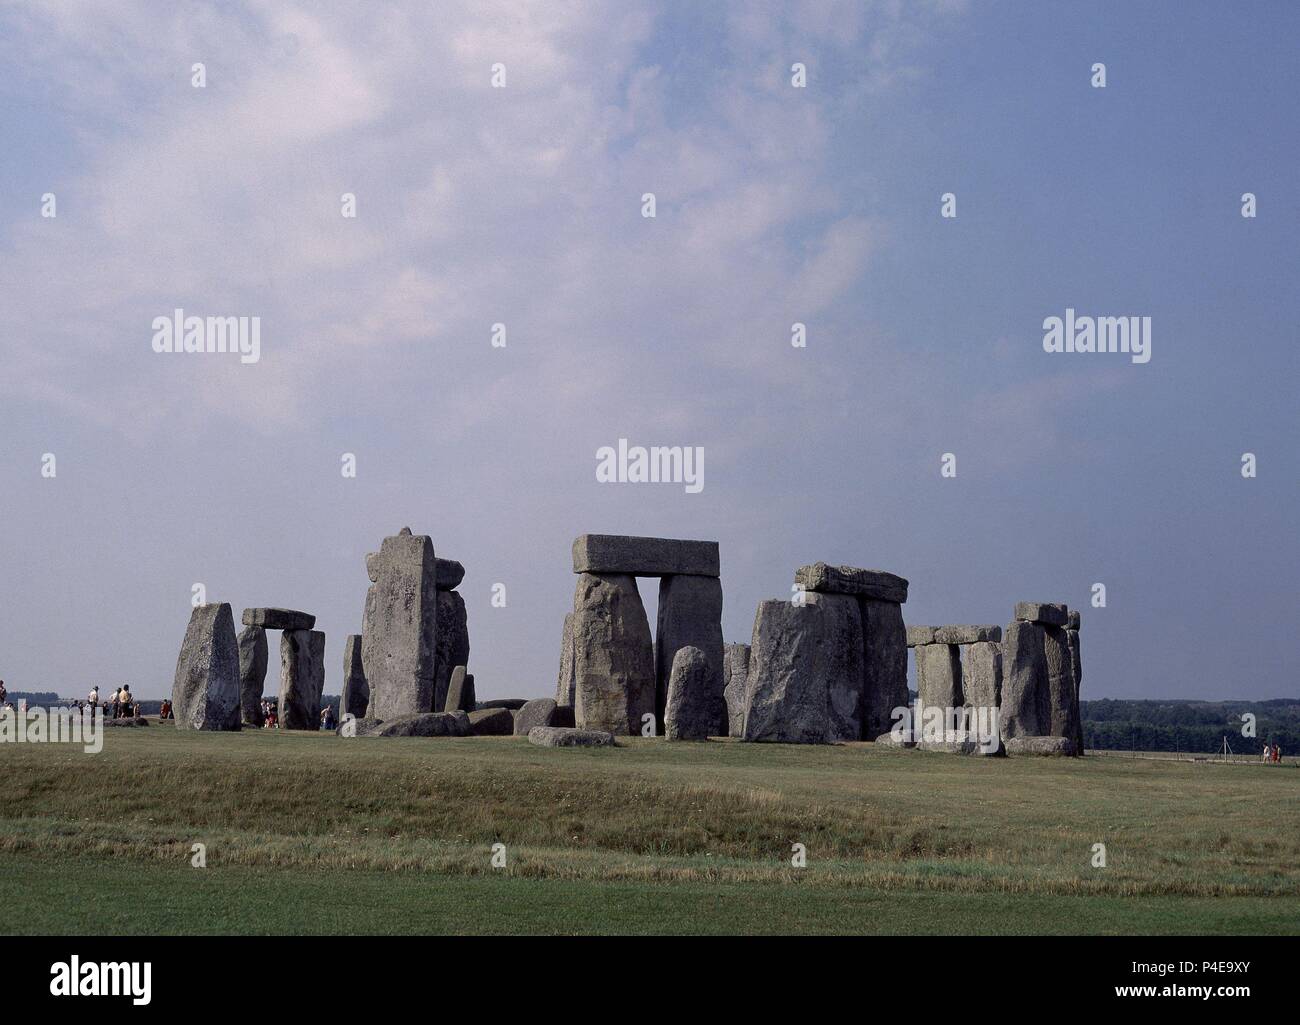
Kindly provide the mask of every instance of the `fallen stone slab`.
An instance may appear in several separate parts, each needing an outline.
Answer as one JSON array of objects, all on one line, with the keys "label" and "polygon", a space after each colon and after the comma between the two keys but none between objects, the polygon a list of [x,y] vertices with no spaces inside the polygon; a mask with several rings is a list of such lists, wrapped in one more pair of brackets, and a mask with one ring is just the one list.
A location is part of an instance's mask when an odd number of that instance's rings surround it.
[{"label": "fallen stone slab", "polygon": [[463,580],[465,573],[465,568],[459,561],[441,558],[436,558],[435,567],[435,576],[436,588],[441,591],[450,591],[455,589]]},{"label": "fallen stone slab", "polygon": [[334,731],[337,736],[350,738],[355,737],[372,735],[382,724],[382,720],[371,717],[356,717],[350,721],[344,720]]},{"label": "fallen stone slab", "polygon": [[906,643],[909,648],[935,643],[936,626],[906,626]]},{"label": "fallen stone slab", "polygon": [[243,611],[242,622],[245,626],[276,630],[313,630],[316,620],[314,615],[299,611],[280,608],[248,608]]},{"label": "fallen stone slab", "polygon": [[744,720],[746,693],[750,659],[750,645],[738,643],[724,645],[723,667],[724,685],[724,700],[727,712],[727,736],[739,738],[744,736]]},{"label": "fallen stone slab", "polygon": [[1002,638],[1002,628],[996,625],[982,626],[960,625],[962,626],[944,626],[936,628],[935,643],[956,644],[962,645],[980,642],[1000,642]]},{"label": "fallen stone slab", "polygon": [[110,718],[105,719],[103,725],[111,727],[146,727],[150,725],[147,719],[142,716],[135,716],[133,717],[121,717],[116,719]]},{"label": "fallen stone slab", "polygon": [[538,726],[530,730],[528,736],[529,742],[538,746],[555,747],[576,747],[615,746],[615,737],[611,732],[597,730]]},{"label": "fallen stone slab", "polygon": [[638,576],[666,576],[681,574],[715,577],[720,575],[719,542],[615,535],[587,534],[575,539],[572,550],[574,573],[623,574]]},{"label": "fallen stone slab", "polygon": [[287,630],[282,633],[280,646],[281,668],[278,714],[280,728],[287,730],[319,730],[324,671],[325,634],[319,631],[305,630]]},{"label": "fallen stone slab", "polygon": [[447,712],[463,711],[468,712],[477,708],[475,699],[473,674],[467,674],[465,665],[459,665],[453,670],[449,684],[447,695],[443,710]]},{"label": "fallen stone slab", "polygon": [[896,737],[892,732],[882,734],[874,739],[874,743],[884,746],[911,749],[917,746],[916,740],[905,740],[900,737]]},{"label": "fallen stone slab", "polygon": [[575,697],[575,719],[580,727],[607,731],[621,735],[641,735],[644,716],[655,714],[656,692],[654,650],[649,626],[634,575],[582,573],[576,580],[573,626]]},{"label": "fallen stone slab", "polygon": [[1015,605],[1013,618],[1017,621],[1064,627],[1068,621],[1069,615],[1068,607],[1061,603],[1019,602]]},{"label": "fallen stone slab", "polygon": [[969,739],[965,740],[939,740],[928,741],[923,739],[916,746],[921,750],[969,756],[994,755],[999,753],[998,749],[990,751],[984,749],[978,741]]},{"label": "fallen stone slab", "polygon": [[349,635],[345,643],[344,656],[344,684],[340,701],[340,718],[345,714],[350,713],[357,719],[363,718],[366,714],[369,702],[369,686],[364,672],[363,653],[363,641],[361,635]]},{"label": "fallen stone slab", "polygon": [[239,634],[237,640],[239,652],[241,709],[241,720],[244,725],[259,728],[263,725],[262,701],[269,658],[269,652],[265,628],[248,625]]},{"label": "fallen stone slab", "polygon": [[507,736],[514,734],[514,714],[510,709],[502,708],[491,708],[472,711],[467,713],[471,731],[475,736]]},{"label": "fallen stone slab", "polygon": [[236,731],[240,729],[241,707],[239,651],[231,607],[228,603],[211,603],[193,608],[178,658],[172,694],[176,728],[206,731]]},{"label": "fallen stone slab", "polygon": [[832,566],[822,561],[811,565],[801,567],[796,571],[795,582],[808,591],[853,595],[900,604],[907,601],[908,580],[894,574],[883,571],[847,566]]},{"label": "fallen stone slab", "polygon": [[695,714],[705,715],[714,721],[704,725],[712,736],[726,734],[727,717],[724,693],[722,616],[723,596],[721,582],[717,577],[676,575],[663,578],[659,590],[655,647],[656,669],[656,714],[660,724],[664,724],[668,689],[677,651],[688,646],[697,648],[705,658],[704,675],[698,684],[703,689],[699,697],[703,703]]},{"label": "fallen stone slab", "polygon": [[400,716],[384,722],[371,731],[361,735],[381,737],[462,737],[471,735],[471,723],[466,713],[440,713],[430,712]]},{"label": "fallen stone slab", "polygon": [[516,698],[502,698],[478,702],[476,708],[480,710],[484,709],[499,708],[503,708],[516,711],[528,704],[530,699]]},{"label": "fallen stone slab", "polygon": [[546,698],[540,698],[523,703],[514,714],[513,731],[515,735],[526,736],[534,726],[550,726],[555,725],[555,714],[558,706],[554,699]]},{"label": "fallen stone slab", "polygon": [[1074,738],[1066,737],[1032,736],[1020,736],[1022,737],[1004,738],[1005,753],[1010,756],[1048,756],[1069,757],[1074,755]]}]

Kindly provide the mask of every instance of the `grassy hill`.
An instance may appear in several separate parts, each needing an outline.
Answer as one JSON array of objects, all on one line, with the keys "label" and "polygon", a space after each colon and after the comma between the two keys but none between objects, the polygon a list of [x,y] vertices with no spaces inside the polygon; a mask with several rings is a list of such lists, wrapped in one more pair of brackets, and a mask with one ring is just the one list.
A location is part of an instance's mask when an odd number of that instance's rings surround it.
[{"label": "grassy hill", "polygon": [[[4,933],[259,932],[1300,932],[1300,770],[1294,766],[1222,765],[1098,758],[1078,760],[982,759],[860,745],[812,747],[628,740],[616,749],[542,749],[515,738],[345,740],[313,733],[194,734],[156,725],[142,730],[110,730],[98,756],[67,745],[2,745],[4,796],[0,809],[0,894]],[[190,867],[195,843],[206,844],[207,868]],[[807,846],[807,868],[790,865],[794,843]],[[1090,865],[1096,843],[1107,845],[1107,868]],[[506,867],[490,864],[494,843],[505,844]]]}]

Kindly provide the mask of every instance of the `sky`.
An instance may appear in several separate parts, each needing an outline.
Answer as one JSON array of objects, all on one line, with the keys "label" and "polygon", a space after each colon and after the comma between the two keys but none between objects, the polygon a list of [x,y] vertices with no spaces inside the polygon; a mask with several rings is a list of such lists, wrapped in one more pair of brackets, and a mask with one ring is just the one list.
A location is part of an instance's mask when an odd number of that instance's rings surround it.
[{"label": "sky", "polygon": [[[563,618],[573,599],[571,541],[584,532],[710,539],[720,542],[726,641],[748,641],[759,600],[789,596],[795,567],[818,560],[888,570],[909,579],[908,624],[1008,623],[1017,600],[1063,601],[1082,610],[1083,697],[1229,699],[1298,697],[1297,198],[1300,7],[1287,3],[564,3],[35,3],[0,5],[0,671],[9,689],[77,694],[126,681],[145,699],[167,695],[197,584],[209,601],[306,609],[326,634],[326,693],[340,690],[344,636],[359,632],[367,584],[364,556],[405,525],[460,562],[479,697],[553,695]],[[153,351],[153,319],[179,308],[192,315],[260,317],[261,358]],[[704,485],[599,482],[596,451],[619,442],[704,449]],[[1043,351],[1044,319],[1077,315],[1151,317],[1151,356]],[[641,586],[653,627],[656,585]]]}]

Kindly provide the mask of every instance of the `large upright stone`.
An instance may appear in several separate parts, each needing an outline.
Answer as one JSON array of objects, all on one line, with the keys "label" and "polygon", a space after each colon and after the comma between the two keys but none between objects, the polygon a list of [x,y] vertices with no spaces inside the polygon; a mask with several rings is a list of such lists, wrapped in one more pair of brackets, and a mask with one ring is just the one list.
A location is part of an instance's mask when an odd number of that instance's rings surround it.
[{"label": "large upright stone", "polygon": [[720,570],[718,542],[629,536],[589,534],[577,537],[572,546],[574,573],[609,574],[656,577],[680,574],[718,577]]},{"label": "large upright stone", "polygon": [[575,702],[574,651],[573,634],[573,623],[574,615],[571,611],[564,616],[560,662],[557,684],[556,702],[558,706],[571,708]]},{"label": "large upright stone", "polygon": [[1003,739],[1048,735],[1051,723],[1051,710],[1048,690],[1044,627],[1036,623],[1017,621],[1008,626],[1003,644],[1003,679],[1000,710],[1000,731]]},{"label": "large upright stone", "polygon": [[447,693],[451,675],[456,666],[468,666],[470,650],[466,608],[463,597],[457,592],[450,590],[439,590],[436,595],[437,607],[437,630],[435,664],[434,710],[442,710],[445,706]]},{"label": "large upright stone", "polygon": [[[374,627],[377,604],[377,585],[372,583],[368,589],[362,619],[362,645],[361,649],[362,665],[369,687],[369,681],[374,678],[375,666],[371,664],[370,649],[375,643],[375,636]],[[373,553],[367,557],[368,567],[372,558],[376,561],[376,577],[378,553]]]},{"label": "large upright stone", "polygon": [[769,600],[759,603],[752,639],[744,731],[745,740],[796,743],[826,743],[859,740],[863,733],[864,648],[861,615],[857,601],[848,595],[808,594],[804,605],[782,600]]},{"label": "large upright stone", "polygon": [[361,635],[349,635],[345,643],[344,656],[344,683],[340,703],[340,718],[349,713],[358,719],[364,719],[369,702],[369,685],[364,671],[363,648],[363,639]]},{"label": "large upright stone", "polygon": [[712,669],[706,656],[699,648],[688,645],[679,648],[674,656],[668,689],[665,713],[665,736],[670,740],[704,740],[719,734],[718,697],[713,690]]},{"label": "large upright stone", "polygon": [[311,630],[315,624],[316,617],[311,614],[294,610],[278,608],[247,608],[242,615],[242,621],[245,626],[256,626],[264,629],[285,630]]},{"label": "large upright stone", "polygon": [[269,658],[268,646],[265,628],[249,625],[240,632],[237,639],[239,655],[241,713],[242,724],[260,728],[264,720],[261,704]]},{"label": "large upright stone", "polygon": [[927,707],[955,708],[963,705],[962,677],[959,649],[956,645],[934,643],[916,647],[917,683],[918,702]]},{"label": "large upright stone", "polygon": [[1068,738],[1073,745],[1078,736],[1078,724],[1076,719],[1077,697],[1075,690],[1073,671],[1066,630],[1059,627],[1049,626],[1044,628],[1044,652],[1047,670],[1047,688],[1050,706],[1049,728],[1045,731],[1047,735]]},{"label": "large upright stone", "polygon": [[384,538],[376,563],[375,601],[370,634],[363,637],[366,676],[371,687],[370,715],[385,720],[404,715],[434,711],[437,641],[437,613],[436,564],[433,543],[427,535],[413,536],[406,527],[396,536]]},{"label": "large upright stone", "polygon": [[662,724],[672,668],[677,651],[686,646],[696,647],[704,654],[707,666],[705,687],[713,706],[710,736],[726,733],[726,708],[724,696],[722,616],[723,594],[721,583],[716,576],[674,575],[663,578],[659,589],[657,629],[655,639],[656,674],[656,714]]},{"label": "large upright stone", "polygon": [[575,594],[573,619],[575,718],[578,728],[606,731],[623,736],[641,734],[643,715],[655,713],[655,661],[649,625],[634,577],[626,574],[582,573],[578,578]]},{"label": "large upright stone", "polygon": [[821,561],[812,565],[800,567],[796,572],[795,581],[807,591],[846,594],[901,604],[907,600],[908,581],[894,574],[882,571],[848,566],[831,566]]},{"label": "large upright stone", "polygon": [[447,712],[463,711],[467,713],[476,709],[476,697],[474,687],[474,675],[466,673],[466,667],[462,665],[454,668],[450,680],[443,710]]},{"label": "large upright stone", "polygon": [[969,708],[997,708],[1001,702],[1002,679],[1002,656],[1001,643],[994,641],[981,641],[970,644],[965,651],[962,668],[962,684],[963,704]]},{"label": "large upright stone", "polygon": [[281,672],[278,711],[280,728],[295,730],[320,730],[320,706],[324,680],[324,662],[325,634],[319,631],[291,630],[281,634]]},{"label": "large upright stone", "polygon": [[744,736],[744,721],[746,692],[750,661],[750,645],[738,643],[724,645],[723,667],[724,687],[724,700],[727,708],[728,728],[728,736],[739,738]]},{"label": "large upright stone", "polygon": [[231,607],[227,602],[199,605],[193,609],[178,658],[172,693],[173,709],[177,728],[211,731],[235,731],[240,729],[241,702],[239,649]]},{"label": "large upright stone", "polygon": [[[1074,699],[1074,718],[1076,729],[1074,740],[1075,754],[1082,756],[1084,752],[1084,742],[1080,702],[1081,678],[1082,674],[1079,632],[1077,628],[1066,629],[1067,646],[1069,651]],[[1078,623],[1078,612],[1071,611],[1072,622]]]},{"label": "large upright stone", "polygon": [[864,645],[864,706],[863,739],[872,740],[891,730],[895,721],[893,713],[896,708],[906,708],[909,704],[907,677],[907,631],[903,622],[900,604],[889,601],[860,597],[858,601],[861,617]]}]

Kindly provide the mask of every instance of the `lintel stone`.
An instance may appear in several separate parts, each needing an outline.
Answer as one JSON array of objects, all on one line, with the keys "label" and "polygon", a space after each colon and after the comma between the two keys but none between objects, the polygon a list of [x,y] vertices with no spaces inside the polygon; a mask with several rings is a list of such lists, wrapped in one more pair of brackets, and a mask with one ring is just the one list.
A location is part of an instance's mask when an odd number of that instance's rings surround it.
[{"label": "lintel stone", "polygon": [[577,537],[572,546],[574,573],[602,573],[660,577],[680,574],[715,577],[720,576],[719,542],[615,535],[588,534]]}]

